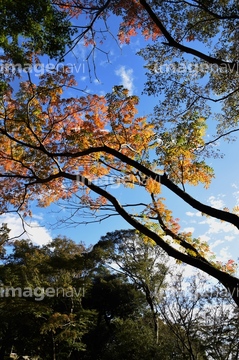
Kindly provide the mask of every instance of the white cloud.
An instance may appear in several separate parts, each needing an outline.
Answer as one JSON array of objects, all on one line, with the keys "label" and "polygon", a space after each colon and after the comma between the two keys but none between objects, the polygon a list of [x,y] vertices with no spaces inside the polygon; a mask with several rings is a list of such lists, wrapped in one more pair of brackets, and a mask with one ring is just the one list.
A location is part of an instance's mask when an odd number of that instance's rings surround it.
[{"label": "white cloud", "polygon": [[195,228],[193,227],[187,227],[183,229],[183,232],[189,232],[193,233],[195,230]]},{"label": "white cloud", "polygon": [[191,217],[195,216],[195,213],[191,212],[187,211],[189,212],[186,212],[186,215]]},{"label": "white cloud", "polygon": [[220,257],[219,255],[218,260],[223,262],[224,263],[228,261],[229,258],[230,260],[231,256],[231,255],[228,251],[228,247],[225,247],[221,249],[220,252]]},{"label": "white cloud", "polygon": [[188,211],[187,213],[186,211],[186,215],[190,216],[191,217],[195,216],[199,217],[202,216],[201,212],[197,211],[199,212],[192,212]]},{"label": "white cloud", "polygon": [[210,245],[211,250],[212,249],[221,244],[225,242],[222,240],[216,240],[216,241],[211,244]]},{"label": "white cloud", "polygon": [[233,241],[231,240],[235,239],[235,236],[227,236],[229,235],[225,236],[225,240],[229,241]]},{"label": "white cloud", "polygon": [[121,78],[122,84],[125,88],[129,90],[129,94],[132,95],[134,87],[133,82],[134,78],[133,77],[133,69],[126,69],[125,66],[121,66],[118,70],[115,71],[115,74]]},{"label": "white cloud", "polygon": [[238,205],[239,203],[239,191],[237,191],[233,193],[233,197],[234,196],[236,200],[236,204]]},{"label": "white cloud", "polygon": [[95,79],[93,80],[94,84],[98,85],[102,84],[101,83],[99,79]]},{"label": "white cloud", "polygon": [[[222,248],[223,244],[224,246],[230,242],[231,242],[230,246],[236,238],[236,235],[238,235],[238,229],[231,224],[224,221],[220,221],[215,218],[202,216],[201,212],[194,212],[190,211],[185,214],[190,217],[191,217],[190,222],[191,223],[197,220],[197,225],[201,225],[204,229],[203,234],[198,237],[202,242],[206,242],[210,245],[210,249],[216,251],[217,256],[219,260],[224,262],[228,260],[232,255],[227,251],[227,248]],[[220,209],[224,207],[224,203],[222,199],[223,195],[220,195],[220,197],[216,199],[214,196],[211,196],[208,201],[210,205]],[[197,231],[197,226],[195,226],[195,231]],[[202,217],[198,219],[195,217]]]},{"label": "white cloud", "polygon": [[208,201],[212,207],[219,209],[222,209],[225,205],[223,200],[221,199],[217,199],[213,196],[210,196],[208,200]]},{"label": "white cloud", "polygon": [[24,231],[22,222],[19,216],[15,214],[6,214],[1,216],[0,221],[2,223],[7,223],[8,228],[11,230],[9,236],[12,237],[16,237],[20,236],[19,239],[27,239],[31,240],[34,244],[41,245],[43,245],[49,243],[52,239],[52,238],[49,232],[45,227],[41,226],[38,220],[42,219],[41,218],[40,216],[36,216],[37,220],[34,220],[34,215],[32,220],[28,224],[25,224],[25,228],[26,232],[22,234]]},{"label": "white cloud", "polygon": [[226,233],[231,232],[235,234],[236,234],[238,230],[237,231],[236,227],[229,223],[225,222],[221,222],[214,218],[207,218],[204,220],[199,222],[199,224],[207,224],[209,227],[207,234],[214,234],[222,232]]},{"label": "white cloud", "polygon": [[199,239],[203,242],[208,242],[210,239],[210,237],[205,234],[201,235],[200,234]]},{"label": "white cloud", "polygon": [[74,57],[78,59],[80,59],[84,61],[86,58],[86,47],[83,40],[82,40],[78,42],[75,46],[72,52]]}]

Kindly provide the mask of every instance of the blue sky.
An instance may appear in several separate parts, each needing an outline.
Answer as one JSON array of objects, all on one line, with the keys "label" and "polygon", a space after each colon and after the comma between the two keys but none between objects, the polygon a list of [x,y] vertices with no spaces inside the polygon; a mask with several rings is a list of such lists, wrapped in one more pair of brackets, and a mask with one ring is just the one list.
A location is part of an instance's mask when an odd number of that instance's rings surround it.
[{"label": "blue sky", "polygon": [[[143,59],[135,54],[138,50],[144,46],[144,41],[139,37],[133,38],[130,45],[125,45],[120,48],[116,43],[115,39],[109,36],[101,49],[109,53],[107,58],[105,53],[98,51],[95,56],[96,71],[97,79],[91,71],[91,78],[88,71],[86,59],[88,50],[80,42],[71,54],[65,59],[65,63],[72,65],[72,71],[78,83],[78,87],[90,93],[105,94],[111,91],[113,86],[123,84],[131,93],[140,96],[139,115],[144,116],[153,112],[153,108],[157,103],[157,97],[141,96],[146,78]],[[173,210],[175,216],[180,218],[182,230],[192,231],[194,235],[208,241],[220,260],[224,261],[230,258],[237,260],[238,254],[237,236],[238,232],[233,226],[202,216],[199,212],[185,204],[164,188],[162,195],[167,197],[167,203]],[[233,206],[239,205],[239,172],[237,164],[238,143],[234,142],[229,144],[221,140],[214,146],[219,146],[225,155],[223,159],[212,159],[210,164],[215,170],[216,177],[212,182],[211,186],[207,190],[200,186],[186,188],[190,194],[201,201],[218,208],[227,207],[231,210]],[[75,241],[82,241],[88,245],[96,243],[106,232],[129,227],[126,222],[119,217],[113,217],[99,224],[80,225],[76,227],[67,228],[60,226],[54,229],[49,225],[55,223],[60,214],[56,213],[57,209],[54,205],[45,209],[33,207],[32,227],[27,229],[29,238],[39,244],[43,244],[59,234],[68,236]],[[122,185],[113,191],[120,202],[136,202],[147,197],[137,190],[133,189],[125,189]],[[16,215],[2,215],[2,222],[7,222],[12,231],[13,236],[19,235],[21,231],[21,223]],[[206,136],[210,141],[215,123],[211,123],[209,128],[211,133]],[[69,95],[81,96],[83,93],[70,90]],[[32,80],[37,81],[38,77],[33,72]],[[43,57],[43,62],[48,61]],[[50,59],[49,62],[55,63]]]}]

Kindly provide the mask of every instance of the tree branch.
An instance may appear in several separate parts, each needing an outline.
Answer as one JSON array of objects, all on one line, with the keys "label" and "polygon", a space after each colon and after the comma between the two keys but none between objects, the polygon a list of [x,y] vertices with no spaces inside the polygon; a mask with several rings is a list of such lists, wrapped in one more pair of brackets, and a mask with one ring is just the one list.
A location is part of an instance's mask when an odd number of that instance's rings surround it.
[{"label": "tree branch", "polygon": [[192,48],[183,45],[177,42],[170,34],[164,26],[156,14],[152,9],[150,5],[144,0],[140,0],[141,4],[148,13],[150,17],[156,25],[167,40],[168,42],[162,44],[178,49],[183,52],[194,55],[195,56],[207,62],[212,64],[216,64],[219,66],[225,66],[225,65],[232,71],[237,72],[238,70],[239,63],[235,62],[229,62],[213,57],[206,55],[206,54]]},{"label": "tree branch", "polygon": [[132,226],[143,234],[155,241],[155,243],[161,247],[169,256],[174,258],[199,269],[205,272],[221,282],[231,293],[234,300],[239,307],[239,298],[237,293],[237,289],[239,292],[239,280],[235,277],[214,267],[210,263],[202,261],[201,259],[193,256],[182,253],[167,243],[158,235],[141,223],[131,216],[121,205],[115,197],[103,189],[91,183],[87,178],[83,177],[79,179],[79,176],[78,176],[63,172],[61,175],[65,178],[75,181],[78,180],[84,182],[85,185],[94,192],[102,196],[108,200],[114,207],[117,213]]},{"label": "tree branch", "polygon": [[[183,200],[188,204],[197,210],[212,217],[216,218],[220,220],[225,221],[234,225],[239,229],[239,218],[237,215],[221,210],[212,207],[204,204],[197,200],[192,197],[187,193],[180,188],[169,179],[166,174],[160,175],[141,164],[118,151],[105,145],[101,147],[93,147],[79,152],[73,153],[65,152],[57,153],[53,153],[46,152],[51,157],[63,156],[68,157],[79,157],[99,152],[111,154],[125,163],[133,167],[147,176],[162,184]],[[46,178],[46,182],[55,178],[59,176],[56,174]]]}]

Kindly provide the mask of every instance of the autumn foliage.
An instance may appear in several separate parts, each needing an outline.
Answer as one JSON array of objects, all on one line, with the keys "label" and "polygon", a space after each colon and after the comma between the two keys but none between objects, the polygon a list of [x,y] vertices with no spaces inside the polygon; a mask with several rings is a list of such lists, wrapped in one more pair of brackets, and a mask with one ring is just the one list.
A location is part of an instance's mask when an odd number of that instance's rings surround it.
[{"label": "autumn foliage", "polygon": [[[120,17],[120,24],[116,37],[120,43],[129,43],[132,36],[140,34],[153,45],[148,47],[143,55],[150,73],[146,89],[150,95],[163,90],[165,77],[170,84],[165,91],[166,95],[153,119],[137,116],[137,107],[139,99],[121,86],[115,86],[112,92],[104,96],[93,94],[74,96],[71,91],[76,85],[75,80],[66,67],[41,76],[37,84],[33,83],[29,73],[27,80],[23,78],[18,92],[13,91],[12,81],[17,74],[5,74],[1,83],[0,124],[1,147],[0,154],[0,182],[2,193],[0,204],[0,212],[16,211],[25,217],[31,215],[31,203],[36,200],[39,206],[46,206],[63,200],[68,204],[75,198],[76,212],[87,211],[94,215],[94,221],[101,221],[115,213],[123,217],[128,223],[157,244],[171,256],[178,260],[201,269],[218,280],[233,293],[233,289],[238,289],[238,279],[234,277],[235,263],[230,259],[225,265],[217,262],[206,243],[194,238],[191,233],[180,232],[179,222],[168,207],[162,193],[165,186],[174,195],[202,213],[232,224],[239,228],[238,214],[213,208],[191,197],[186,191],[186,186],[202,185],[207,188],[214,176],[213,170],[206,162],[207,154],[205,138],[207,116],[211,115],[205,104],[206,100],[219,101],[210,97],[212,91],[222,98],[226,116],[230,119],[235,107],[234,78],[229,75],[228,88],[231,93],[225,95],[225,82],[220,88],[221,74],[211,74],[204,93],[200,86],[201,72],[198,76],[199,85],[192,84],[190,76],[176,74],[175,78],[155,71],[155,63],[161,55],[168,61],[180,57],[182,53],[194,55],[197,59],[220,66],[234,64],[234,56],[223,56],[229,51],[218,49],[219,57],[210,56],[187,46],[189,42],[205,37],[205,43],[216,35],[211,29],[211,16],[215,22],[215,29],[220,28],[217,21],[228,20],[231,29],[231,22],[235,17],[233,8],[231,17],[224,13],[220,2],[220,16],[209,5],[197,3],[193,10],[184,3],[177,14],[173,4],[141,1],[54,1],[54,9],[49,3],[48,14],[53,14],[47,22],[42,21],[45,9],[40,2],[39,13],[39,29],[54,30],[54,19],[61,19],[63,28],[73,19],[70,31],[59,48],[47,38],[39,38],[30,25],[20,33],[24,40],[19,51],[19,36],[13,28],[13,44],[5,43],[8,33],[4,34],[3,45],[5,53],[1,58],[5,61],[15,61],[16,55],[38,64],[41,44],[46,54],[53,56],[58,54],[62,57],[62,47],[67,43],[70,52],[81,40],[91,55],[104,40],[104,32],[108,31],[107,20],[111,15]],[[120,204],[110,186],[120,184],[126,187],[137,187],[148,195],[148,202]],[[96,21],[105,24],[105,30],[97,30]],[[230,31],[230,42],[235,41],[234,30]],[[39,42],[35,49],[31,41],[37,38]],[[157,50],[165,45],[170,52]],[[183,29],[184,14],[188,21]],[[239,306],[238,296],[234,293],[234,299]],[[227,123],[224,119],[220,124],[221,128]],[[204,27],[197,25],[203,21]],[[230,104],[231,113],[227,110]],[[31,19],[30,11],[27,18]],[[191,22],[197,21],[192,27]],[[235,50],[231,44],[230,50]]]},{"label": "autumn foliage", "polygon": [[[189,233],[180,235],[179,221],[173,219],[172,212],[166,208],[163,197],[160,197],[161,189],[160,181],[154,177],[148,177],[132,165],[132,161],[139,164],[143,169],[147,167],[153,169],[155,176],[165,170],[175,182],[183,185],[203,183],[208,186],[212,174],[205,162],[199,162],[193,151],[204,144],[203,137],[204,120],[197,117],[188,124],[188,131],[180,131],[184,124],[179,125],[170,133],[166,131],[162,132],[163,145],[159,148],[153,140],[155,136],[154,127],[146,118],[136,117],[138,100],[137,96],[129,96],[127,90],[119,86],[114,88],[113,92],[105,96],[89,95],[78,97],[64,97],[63,89],[76,85],[73,77],[64,68],[63,71],[43,75],[38,85],[32,83],[30,79],[22,83],[15,97],[10,86],[3,97],[1,108],[1,132],[2,142],[0,163],[3,170],[1,176],[1,185],[3,192],[1,203],[2,212],[17,209],[27,215],[31,215],[30,201],[37,200],[40,206],[47,206],[54,202],[71,199],[75,193],[83,205],[94,211],[105,206],[111,199],[104,196],[107,186],[98,187],[98,198],[94,195],[98,179],[107,177],[111,179],[111,184],[119,182],[128,187],[141,186],[150,194],[152,201],[151,205],[147,205],[140,213],[146,226],[153,226],[145,218],[153,218],[158,221],[161,236],[168,233],[188,256],[207,256],[208,247],[194,241]],[[155,150],[158,155],[158,161],[149,161]],[[175,141],[169,138],[176,135]]]},{"label": "autumn foliage", "polygon": [[[153,134],[152,125],[148,124],[145,118],[135,118],[138,97],[128,95],[128,91],[117,86],[113,93],[106,96],[90,95],[74,98],[63,98],[63,87],[67,88],[75,84],[73,77],[64,72],[44,75],[37,86],[30,81],[22,82],[16,97],[13,96],[13,91],[10,87],[3,97],[1,108],[1,119],[2,123],[1,132],[2,137],[1,164],[5,171],[1,178],[1,184],[4,191],[4,196],[2,200],[2,211],[10,210],[8,205],[25,208],[26,201],[37,197],[41,206],[45,206],[59,199],[70,197],[72,193],[79,190],[78,184],[74,184],[65,186],[65,180],[61,173],[67,173],[85,177],[90,181],[109,174],[112,165],[119,171],[129,171],[130,167],[114,160],[110,154],[104,162],[100,152],[83,156],[77,155],[90,148],[98,148],[104,146],[108,146],[127,155],[134,153],[130,148],[137,149],[134,156],[140,156],[142,152],[147,150],[148,144]],[[83,201],[87,201],[87,190]],[[13,189],[17,190],[16,194],[12,196]],[[130,143],[130,147],[125,146]]]}]

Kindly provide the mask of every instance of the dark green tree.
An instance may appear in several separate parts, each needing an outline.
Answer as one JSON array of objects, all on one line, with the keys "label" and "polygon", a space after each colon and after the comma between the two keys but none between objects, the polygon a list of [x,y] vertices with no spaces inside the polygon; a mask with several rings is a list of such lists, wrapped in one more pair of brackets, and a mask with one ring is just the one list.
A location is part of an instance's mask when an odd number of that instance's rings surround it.
[{"label": "dark green tree", "polygon": [[63,56],[66,50],[66,46],[72,44],[72,36],[74,33],[70,19],[70,15],[60,9],[55,2],[41,0],[37,1],[24,0],[20,2],[9,0],[5,0],[0,2],[0,20],[1,24],[0,45],[4,52],[5,58],[14,63],[23,65],[31,62],[34,55],[48,55],[51,57],[58,57]]},{"label": "dark green tree", "polygon": [[[239,281],[234,275],[235,263],[231,258],[221,266],[210,256],[208,245],[198,239],[193,239],[191,235],[180,232],[170,210],[166,208],[160,195],[160,185],[169,190],[172,195],[206,215],[239,227],[238,208],[221,210],[207,205],[190,195],[190,185],[209,185],[214,175],[212,168],[206,164],[206,159],[215,153],[210,146],[218,139],[238,131],[238,39],[238,7],[234,2],[218,0],[208,3],[203,0],[190,2],[152,1],[85,1],[56,1],[45,8],[40,1],[36,13],[42,27],[42,22],[54,19],[55,14],[61,18],[65,14],[71,16],[78,31],[72,47],[82,40],[91,55],[98,49],[108,29],[107,22],[109,15],[119,16],[121,22],[116,34],[121,42],[129,43],[131,37],[141,31],[144,37],[153,41],[142,54],[147,62],[149,78],[146,88],[148,94],[159,94],[164,98],[155,110],[154,119],[148,123],[144,120],[135,118],[137,98],[129,95],[125,89],[117,87],[104,98],[95,95],[74,99],[60,97],[64,87],[76,85],[65,69],[43,76],[37,86],[30,80],[21,84],[21,90],[16,94],[11,87],[4,87],[0,105],[1,115],[0,133],[2,150],[0,158],[2,195],[0,206],[2,212],[11,211],[26,212],[29,201],[38,199],[40,205],[47,205],[60,199],[68,200],[75,193],[77,208],[74,214],[87,209],[95,215],[96,209],[109,211],[93,220],[99,221],[113,215],[113,210],[136,229],[156,242],[168,255],[203,271],[221,282],[231,294],[235,302],[239,305]],[[149,200],[144,203],[121,205],[109,187],[99,186],[93,181],[106,174],[115,185],[116,178],[126,185],[134,185],[148,192]],[[218,121],[218,132],[210,142],[205,141],[207,122],[213,118]],[[7,47],[16,44],[14,24],[10,24],[10,43],[6,43],[6,58],[11,57]],[[16,12],[12,1],[8,1],[6,10],[15,13],[17,20],[34,19]],[[26,31],[30,39],[38,36],[34,32],[35,27],[27,24]],[[172,70],[163,72],[159,60]],[[156,155],[153,162],[149,149],[156,149]],[[9,20],[3,5],[3,23]],[[211,105],[220,104],[217,115]],[[191,65],[197,68],[192,77]],[[97,27],[98,24],[106,24],[105,29]],[[203,50],[195,50],[199,43]],[[169,235],[173,243],[166,241]],[[9,81],[14,77],[8,73]],[[46,20],[49,9],[50,19]],[[33,43],[39,44],[37,37]],[[4,43],[7,34],[3,34]],[[37,63],[39,59],[32,59]]]},{"label": "dark green tree", "polygon": [[65,359],[77,353],[84,348],[82,337],[89,329],[94,316],[93,312],[83,309],[82,300],[87,282],[85,277],[82,252],[87,250],[82,244],[77,245],[67,238],[57,238],[48,245],[40,247],[23,240],[14,242],[12,253],[5,257],[4,263],[0,267],[1,290],[0,307],[1,360],[12,348],[20,355],[39,355],[45,359]]},{"label": "dark green tree", "polygon": [[[87,346],[86,353],[82,355],[84,359],[104,359],[109,348],[116,340],[118,330],[117,323],[123,323],[130,319],[134,322],[136,322],[142,317],[146,304],[144,297],[141,292],[138,291],[133,284],[129,283],[123,275],[119,274],[111,274],[105,267],[100,267],[93,279],[91,287],[83,300],[83,306],[87,309],[95,310],[97,314],[97,318],[93,329],[86,334],[84,338]],[[114,356],[112,352],[110,356]]]},{"label": "dark green tree", "polygon": [[6,246],[8,242],[9,238],[9,235],[10,229],[8,228],[6,223],[3,223],[0,229],[0,261],[3,258],[6,252]]},{"label": "dark green tree", "polygon": [[105,255],[109,257],[104,259],[106,262],[123,272],[124,274],[144,295],[151,312],[153,320],[156,342],[158,341],[158,319],[157,308],[160,297],[160,292],[165,288],[166,284],[165,278],[169,268],[166,265],[168,258],[164,252],[151,241],[151,239],[146,237],[134,230],[122,230],[105,234],[95,246],[95,250],[98,247],[107,250]]},{"label": "dark green tree", "polygon": [[[205,360],[203,346],[195,334],[189,333],[187,328],[177,324],[177,318],[168,323],[162,314],[163,308],[167,311],[166,304],[168,300],[166,294],[171,293],[167,286],[166,277],[170,270],[167,265],[169,258],[154,244],[150,240],[134,230],[121,230],[105,234],[94,247],[91,254],[98,258],[100,265],[98,269],[97,280],[88,296],[88,304],[98,312],[98,324],[89,342],[90,350],[86,352],[86,359],[98,358],[103,360],[114,359],[143,359],[147,358],[154,359],[185,359],[189,360],[197,358],[201,360]],[[140,296],[142,303],[135,297],[128,295],[124,298],[125,290],[129,285],[137,290],[136,295]],[[173,296],[170,305],[175,306]],[[94,353],[92,349],[99,349]],[[181,314],[178,309],[178,317]]]}]

